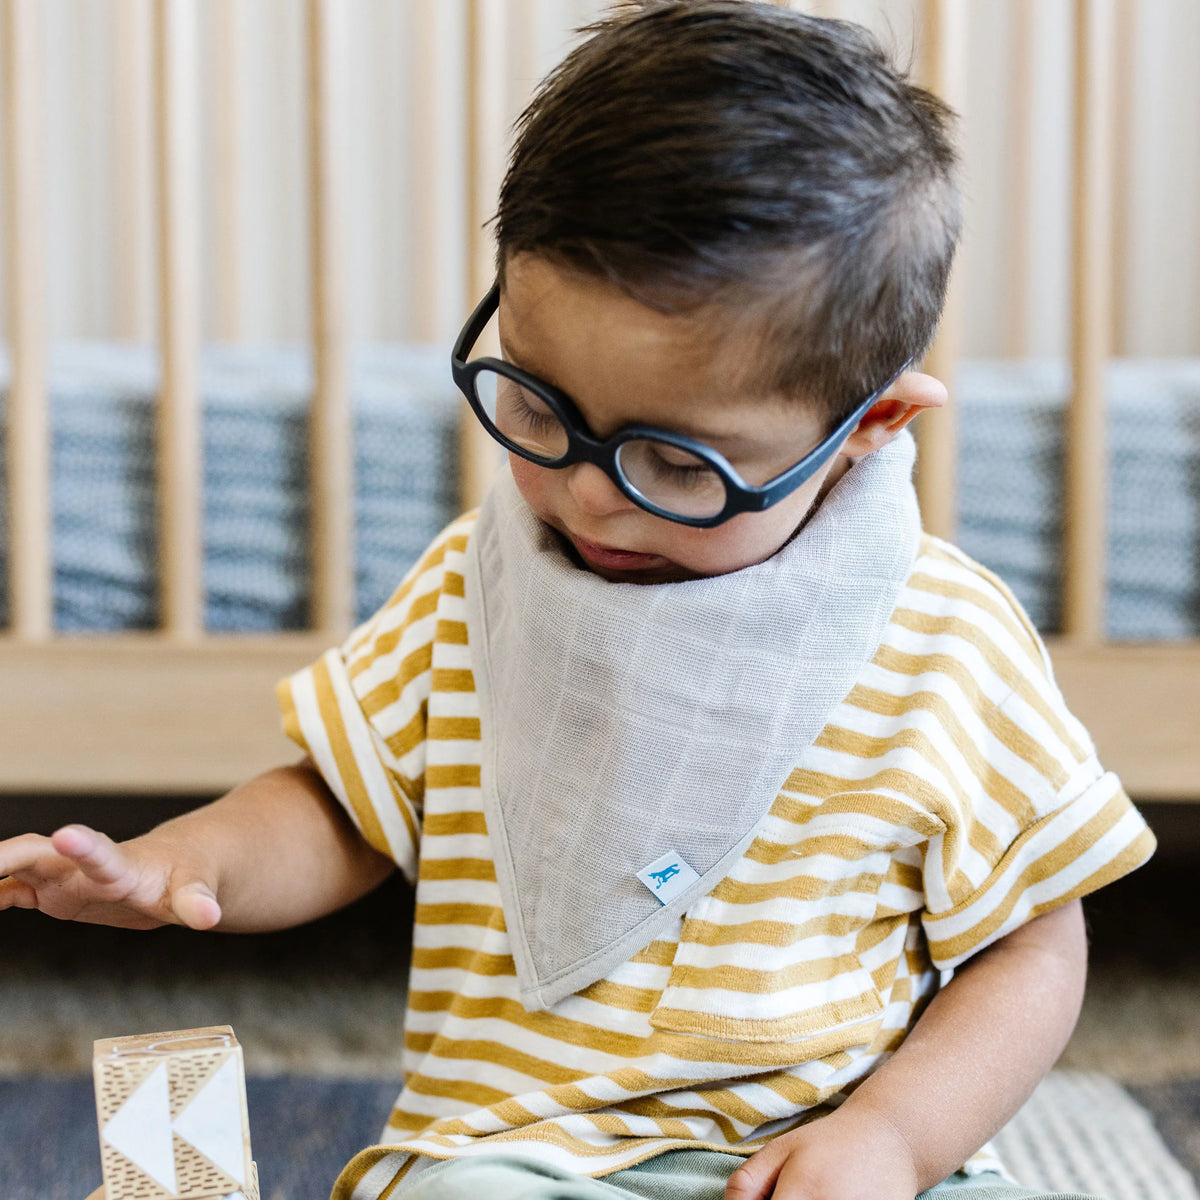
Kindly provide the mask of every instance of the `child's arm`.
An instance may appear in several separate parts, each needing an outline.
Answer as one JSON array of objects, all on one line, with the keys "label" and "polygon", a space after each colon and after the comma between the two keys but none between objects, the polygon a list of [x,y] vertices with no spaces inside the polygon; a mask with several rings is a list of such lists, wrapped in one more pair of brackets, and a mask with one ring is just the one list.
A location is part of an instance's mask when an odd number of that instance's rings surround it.
[{"label": "child's arm", "polygon": [[773,1141],[733,1174],[726,1191],[727,1200],[800,1200],[908,1200],[947,1177],[1009,1120],[1060,1055],[1078,1018],[1086,972],[1086,937],[1080,902],[1076,900],[1026,923],[958,968],[892,1057],[854,1091],[836,1111]]},{"label": "child's arm", "polygon": [[136,928],[152,928],[166,924],[247,932],[282,928],[320,917],[364,895],[384,879],[394,865],[362,839],[308,760],[261,775],[212,803],[164,823],[142,836],[117,845],[103,834],[81,825],[67,826],[49,837],[30,834],[0,842],[0,878],[0,907],[36,908],[58,918]]}]

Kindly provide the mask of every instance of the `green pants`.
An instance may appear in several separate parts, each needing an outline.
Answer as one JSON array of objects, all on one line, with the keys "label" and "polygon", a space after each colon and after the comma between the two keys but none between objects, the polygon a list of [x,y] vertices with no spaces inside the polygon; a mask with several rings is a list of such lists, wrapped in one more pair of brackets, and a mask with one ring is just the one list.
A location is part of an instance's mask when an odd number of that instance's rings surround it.
[{"label": "green pants", "polygon": [[[454,1158],[429,1166],[402,1184],[393,1195],[408,1200],[722,1200],[728,1178],[746,1159],[740,1156],[715,1151],[686,1149],[666,1152],[635,1166],[595,1179],[530,1160],[501,1154]],[[1080,1193],[1047,1193],[1010,1183],[994,1172],[970,1177],[958,1173],[922,1194],[925,1200],[1094,1200]]]}]

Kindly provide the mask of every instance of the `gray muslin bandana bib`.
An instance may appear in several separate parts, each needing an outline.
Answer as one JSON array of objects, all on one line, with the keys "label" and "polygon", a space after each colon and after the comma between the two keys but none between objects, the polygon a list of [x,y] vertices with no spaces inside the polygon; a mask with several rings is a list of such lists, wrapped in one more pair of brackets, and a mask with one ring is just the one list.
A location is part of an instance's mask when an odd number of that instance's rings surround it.
[{"label": "gray muslin bandana bib", "polygon": [[[696,898],[711,891],[751,842],[784,781],[873,656],[919,548],[920,521],[912,484],[913,442],[907,433],[857,462],[834,487],[796,537],[769,560],[724,576],[650,586],[608,582],[572,563],[555,533],[534,516],[505,469],[487,495],[468,545],[466,580],[469,643],[481,717],[483,802],[522,1001],[529,1008],[546,1007],[602,978],[670,927]],[[665,855],[681,858],[699,876],[664,905],[637,875]]]}]

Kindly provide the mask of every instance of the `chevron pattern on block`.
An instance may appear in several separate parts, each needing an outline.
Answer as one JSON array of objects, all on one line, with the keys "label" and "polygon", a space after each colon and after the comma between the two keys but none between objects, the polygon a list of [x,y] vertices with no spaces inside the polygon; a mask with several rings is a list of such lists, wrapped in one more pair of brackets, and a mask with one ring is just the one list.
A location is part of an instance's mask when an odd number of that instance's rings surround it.
[{"label": "chevron pattern on block", "polygon": [[258,1200],[256,1173],[251,1160],[242,1051],[231,1026],[221,1026],[97,1040],[93,1059],[105,1199],[110,1200]]}]

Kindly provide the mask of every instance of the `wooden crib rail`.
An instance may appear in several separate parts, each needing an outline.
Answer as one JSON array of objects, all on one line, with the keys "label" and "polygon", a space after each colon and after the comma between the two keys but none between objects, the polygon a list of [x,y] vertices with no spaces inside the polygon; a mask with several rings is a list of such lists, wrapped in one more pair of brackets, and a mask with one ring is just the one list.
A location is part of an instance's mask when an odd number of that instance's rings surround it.
[{"label": "wooden crib rail", "polygon": [[[12,373],[7,435],[9,629],[0,632],[0,792],[43,790],[214,792],[289,756],[272,699],[272,682],[316,655],[348,629],[354,616],[354,484],[348,368],[346,231],[348,25],[357,9],[341,0],[307,0],[308,193],[314,393],[309,414],[312,598],[309,631],[266,636],[215,636],[204,631],[199,370],[201,283],[198,73],[200,0],[125,0],[112,4],[119,80],[115,113],[116,197],[124,229],[158,226],[160,246],[152,263],[138,238],[122,245],[113,300],[128,338],[157,337],[163,359],[158,418],[160,628],[147,634],[54,635],[46,340],[43,6],[36,0],[0,0],[3,45],[4,267]],[[1102,382],[1112,345],[1115,118],[1127,80],[1113,67],[1123,9],[1113,0],[1073,0],[1074,59],[1058,64],[1075,79],[1072,358],[1074,389],[1068,416],[1062,635],[1051,642],[1059,683],[1111,767],[1143,798],[1200,797],[1200,752],[1194,729],[1200,706],[1200,642],[1113,646],[1103,634],[1107,453]],[[494,206],[512,119],[533,75],[529,32],[549,7],[544,0],[395,0],[411,7],[406,32],[413,42],[411,101],[423,119],[412,131],[411,173],[422,185],[412,207],[419,228],[412,253],[417,337],[439,340],[491,283],[494,248],[484,225]],[[242,271],[236,142],[245,67],[236,0],[212,0],[214,47],[227,72],[215,134],[217,261],[222,336],[237,336]],[[906,0],[922,35],[918,57],[923,80],[960,109],[966,106],[968,57],[979,9],[967,0]],[[922,417],[919,492],[927,527],[954,536],[957,453],[953,409]],[[477,502],[498,459],[495,447],[464,408],[459,485],[465,507]],[[963,339],[965,274],[956,268],[943,325],[926,365],[952,385]],[[792,0],[794,6],[825,16],[855,15],[840,0]],[[1018,40],[1034,37],[1033,0],[1011,0],[1023,15],[1013,26]],[[1013,294],[1007,317],[1030,311],[1027,277]],[[584,0],[571,0],[573,17],[587,19]],[[1028,107],[1014,129],[1034,125]],[[1013,257],[1028,262],[1028,244]]]}]

